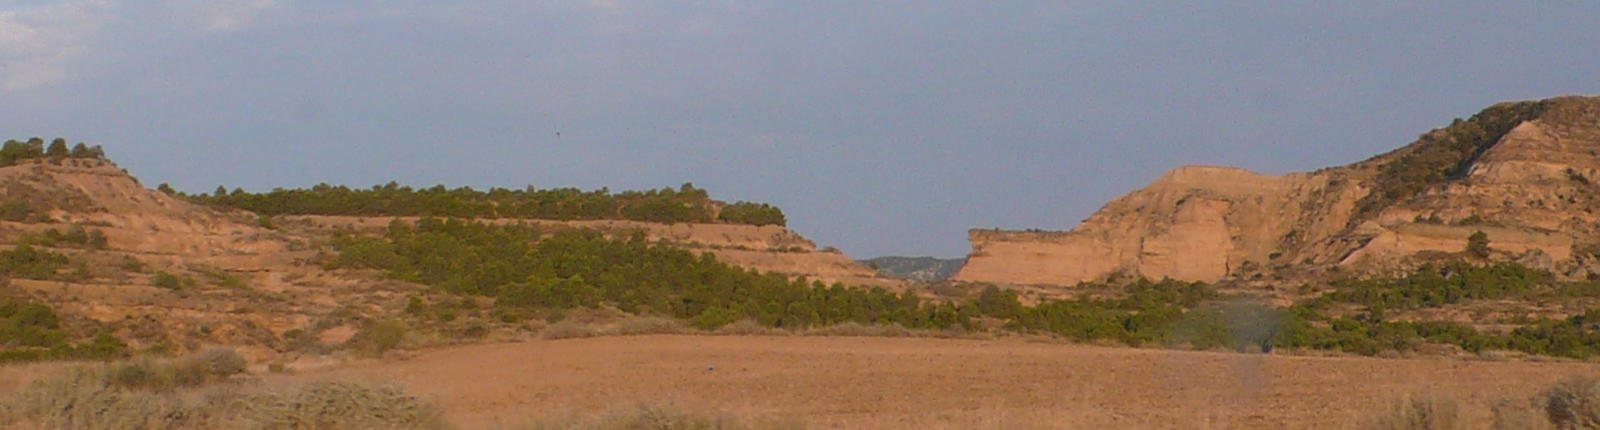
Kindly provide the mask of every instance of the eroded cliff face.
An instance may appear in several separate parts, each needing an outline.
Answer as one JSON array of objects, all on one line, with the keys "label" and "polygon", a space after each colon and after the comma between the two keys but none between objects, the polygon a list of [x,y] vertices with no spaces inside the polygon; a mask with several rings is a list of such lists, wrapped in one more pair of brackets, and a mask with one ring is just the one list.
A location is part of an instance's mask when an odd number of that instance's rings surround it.
[{"label": "eroded cliff face", "polygon": [[1236,168],[1189,166],[1173,170],[1145,188],[1112,201],[1070,232],[1018,232],[974,230],[969,233],[974,250],[957,280],[1025,284],[1069,284],[1121,274],[1158,278],[1215,281],[1250,265],[1285,258],[1283,247],[1309,238],[1334,236],[1348,221],[1350,208],[1364,195],[1358,187],[1340,186],[1339,173],[1263,175]]},{"label": "eroded cliff face", "polygon": [[[1114,200],[1069,232],[971,230],[972,252],[957,281],[1063,285],[1121,275],[1213,282],[1227,278],[1264,273],[1314,273],[1338,266],[1343,273],[1404,270],[1424,261],[1459,256],[1471,234],[1482,230],[1491,237],[1492,260],[1515,260],[1574,277],[1589,276],[1600,241],[1600,182],[1600,138],[1600,98],[1566,97],[1531,103],[1537,114],[1487,141],[1493,143],[1442,164],[1417,162],[1444,144],[1464,145],[1448,135],[1478,136],[1476,130],[1494,127],[1459,122],[1427,139],[1359,163],[1307,173],[1265,175],[1228,167],[1192,166],[1176,168],[1144,188]],[[1397,170],[1414,165],[1446,166],[1413,174]],[[1431,181],[1409,188],[1395,185],[1400,177]]]}]

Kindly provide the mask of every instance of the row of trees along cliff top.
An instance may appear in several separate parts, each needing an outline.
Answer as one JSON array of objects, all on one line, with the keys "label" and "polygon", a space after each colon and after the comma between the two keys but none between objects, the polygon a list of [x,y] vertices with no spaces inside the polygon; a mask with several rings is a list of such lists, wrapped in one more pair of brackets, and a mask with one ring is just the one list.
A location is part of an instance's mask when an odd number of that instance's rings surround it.
[{"label": "row of trees along cliff top", "polygon": [[613,192],[605,188],[589,191],[572,188],[540,189],[530,186],[522,190],[497,188],[481,191],[468,187],[450,188],[440,185],[427,188],[415,188],[391,182],[366,189],[320,184],[308,189],[274,189],[263,194],[219,186],[212,194],[188,194],[180,192],[163,183],[158,190],[202,204],[248,210],[263,215],[426,216],[473,218],[512,218],[566,220],[626,220],[667,223],[724,223],[762,226],[769,225],[786,226],[786,218],[779,208],[765,203],[741,202],[726,204],[710,199],[706,191],[687,183],[676,189],[664,188],[658,190]]},{"label": "row of trees along cliff top", "polygon": [[91,147],[81,142],[69,148],[66,140],[59,137],[53,140],[47,145],[43,139],[38,137],[34,137],[25,141],[7,140],[0,148],[0,166],[8,166],[16,164],[19,160],[36,159],[57,159],[72,158],[105,159],[105,154],[101,146],[97,145]]}]

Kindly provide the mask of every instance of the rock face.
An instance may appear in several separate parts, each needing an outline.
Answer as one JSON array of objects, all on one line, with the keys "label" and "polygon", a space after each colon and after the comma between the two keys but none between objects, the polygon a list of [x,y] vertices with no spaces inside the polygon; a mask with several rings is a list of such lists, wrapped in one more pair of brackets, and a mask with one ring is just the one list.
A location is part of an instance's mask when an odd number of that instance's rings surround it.
[{"label": "rock face", "polygon": [[971,230],[972,254],[956,280],[995,283],[1064,285],[1122,275],[1210,282],[1265,273],[1318,273],[1336,266],[1343,272],[1375,273],[1407,269],[1430,259],[1460,258],[1468,236],[1482,230],[1491,238],[1492,260],[1513,260],[1553,270],[1569,277],[1588,277],[1600,246],[1600,182],[1600,111],[1600,98],[1564,97],[1549,100],[1498,104],[1469,119],[1429,132],[1415,143],[1359,163],[1307,173],[1263,175],[1236,168],[1195,166],[1176,168],[1144,188],[1114,200],[1069,232]]},{"label": "rock face", "polygon": [[[25,205],[48,221],[41,224],[83,224],[102,228],[112,248],[138,251],[149,257],[169,259],[176,265],[180,255],[184,261],[212,264],[232,269],[239,256],[265,256],[283,253],[287,249],[284,241],[268,237],[272,233],[253,224],[178,200],[161,192],[145,188],[133,177],[109,161],[85,159],[31,160],[0,169],[0,199]],[[5,226],[23,230],[24,224],[11,223]],[[288,263],[287,259],[270,264]]]}]

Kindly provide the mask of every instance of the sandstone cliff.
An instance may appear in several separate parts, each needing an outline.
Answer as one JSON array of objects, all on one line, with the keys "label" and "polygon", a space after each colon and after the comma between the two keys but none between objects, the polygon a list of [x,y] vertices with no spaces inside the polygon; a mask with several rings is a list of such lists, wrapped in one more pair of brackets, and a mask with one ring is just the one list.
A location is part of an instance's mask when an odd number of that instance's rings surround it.
[{"label": "sandstone cliff", "polygon": [[965,281],[1062,285],[1120,275],[1212,281],[1262,274],[1313,274],[1332,269],[1369,273],[1401,270],[1427,260],[1459,257],[1470,235],[1481,230],[1490,236],[1493,260],[1518,260],[1574,277],[1589,276],[1600,236],[1596,210],[1600,208],[1600,185],[1591,181],[1600,171],[1600,98],[1564,97],[1550,100],[1496,104],[1477,115],[1423,135],[1417,142],[1359,163],[1306,173],[1263,175],[1236,168],[1195,166],[1176,168],[1144,188],[1110,202],[1070,232],[973,230],[969,233],[973,248],[968,263],[954,279]]}]

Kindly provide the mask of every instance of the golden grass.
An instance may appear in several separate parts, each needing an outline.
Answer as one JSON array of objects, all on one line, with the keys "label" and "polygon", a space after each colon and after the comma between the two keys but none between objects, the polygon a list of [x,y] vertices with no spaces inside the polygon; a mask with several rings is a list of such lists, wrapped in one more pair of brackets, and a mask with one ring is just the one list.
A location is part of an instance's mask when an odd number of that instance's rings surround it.
[{"label": "golden grass", "polygon": [[102,429],[439,429],[447,428],[434,407],[396,387],[352,382],[317,382],[268,391],[236,377],[245,371],[245,361],[232,351],[217,349],[173,360],[140,360],[104,365],[79,365],[36,380],[0,398],[0,428],[97,430]]},{"label": "golden grass", "polygon": [[586,416],[570,411],[557,413],[542,417],[516,429],[531,430],[750,430],[799,430],[807,428],[802,422],[791,420],[747,420],[728,414],[691,411],[670,403],[640,403],[616,407],[599,416]]},{"label": "golden grass", "polygon": [[1454,397],[1423,391],[1393,402],[1387,411],[1374,416],[1363,428],[1369,430],[1463,430],[1467,428],[1460,404]]},{"label": "golden grass", "polygon": [[[1492,428],[1496,430],[1587,430],[1600,429],[1600,378],[1580,375],[1566,378],[1552,385],[1529,399],[1504,399],[1492,405]],[[1450,396],[1424,391],[1394,402],[1388,409],[1370,417],[1364,428],[1372,430],[1452,430],[1469,428],[1460,402]]]}]

